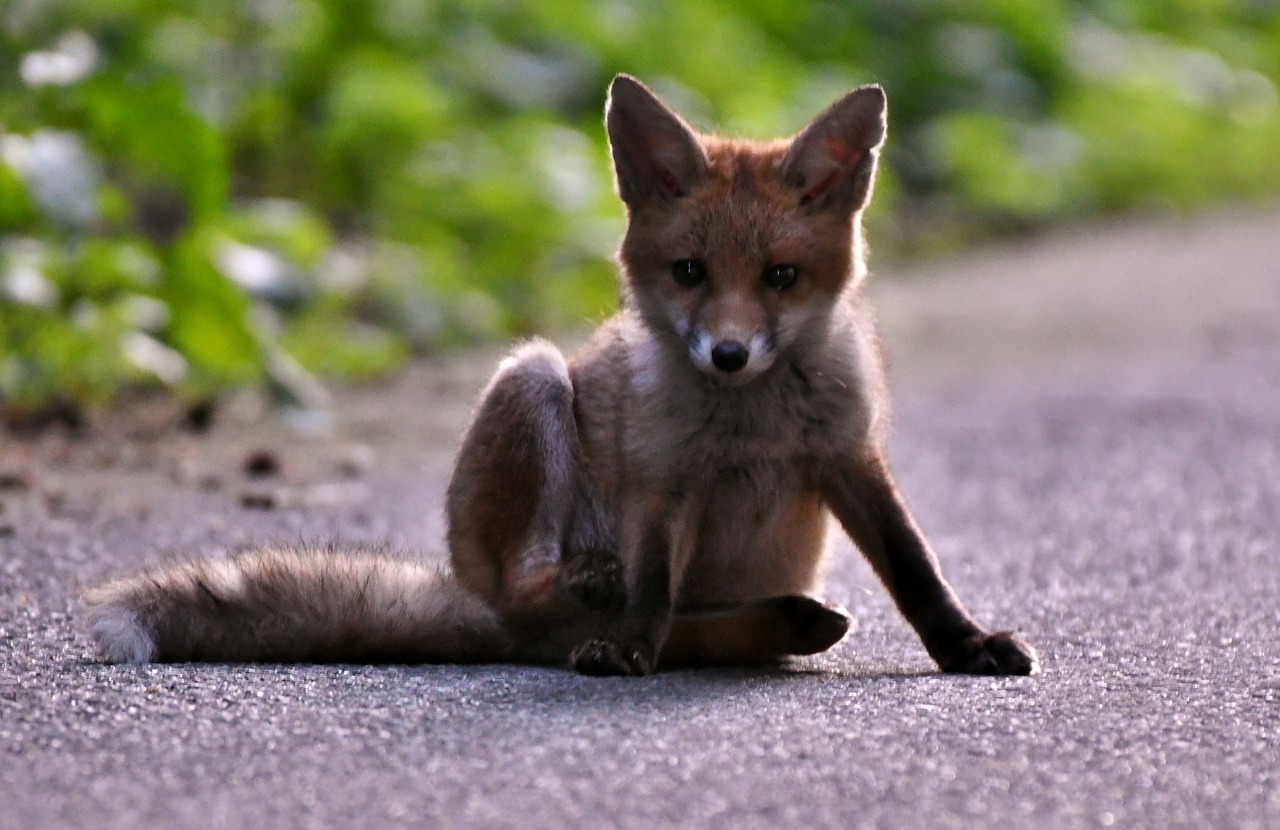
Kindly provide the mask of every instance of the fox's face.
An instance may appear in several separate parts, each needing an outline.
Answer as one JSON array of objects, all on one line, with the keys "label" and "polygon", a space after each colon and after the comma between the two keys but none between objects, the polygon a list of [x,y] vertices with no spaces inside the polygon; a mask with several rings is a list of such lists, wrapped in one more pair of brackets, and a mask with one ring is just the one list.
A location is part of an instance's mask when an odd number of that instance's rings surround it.
[{"label": "fox's face", "polygon": [[680,338],[697,368],[729,384],[745,383],[767,371],[786,350],[824,331],[831,311],[861,266],[858,215],[869,198],[878,149],[884,137],[884,95],[878,87],[860,88],[832,106],[791,141],[765,145],[699,136],[640,83],[621,75],[612,84],[606,117],[619,194],[628,208],[628,226],[620,255],[630,300],[653,329]]}]

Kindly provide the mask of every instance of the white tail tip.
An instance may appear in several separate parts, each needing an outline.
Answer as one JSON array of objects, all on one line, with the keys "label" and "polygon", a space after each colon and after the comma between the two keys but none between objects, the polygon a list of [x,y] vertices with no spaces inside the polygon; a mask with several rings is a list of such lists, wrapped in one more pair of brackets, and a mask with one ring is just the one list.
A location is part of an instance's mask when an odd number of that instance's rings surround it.
[{"label": "white tail tip", "polygon": [[112,663],[128,663],[139,664],[151,662],[156,654],[156,645],[154,639],[133,613],[118,606],[106,605],[93,609],[90,633],[104,659]]}]

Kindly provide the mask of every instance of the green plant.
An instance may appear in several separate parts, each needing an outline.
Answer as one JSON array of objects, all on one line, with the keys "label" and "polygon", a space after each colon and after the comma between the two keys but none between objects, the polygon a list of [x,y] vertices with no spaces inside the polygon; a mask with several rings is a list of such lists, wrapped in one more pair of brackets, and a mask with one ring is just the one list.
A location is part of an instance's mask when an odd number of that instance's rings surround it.
[{"label": "green plant", "polygon": [[890,91],[892,138],[870,223],[878,257],[911,255],[1092,214],[1196,208],[1225,200],[1280,194],[1279,12],[1273,4],[1122,2],[843,3],[788,0],[620,3],[518,0],[492,4],[406,0],[23,0],[0,9],[0,406],[35,407],[52,400],[106,401],[122,387],[157,382],[194,397],[262,379],[291,354],[321,373],[365,377],[392,370],[410,352],[480,338],[533,332],[601,316],[616,302],[609,258],[621,226],[600,125],[601,92],[617,70],[642,76],[703,128],[766,137],[788,133],[851,85],[878,80]]}]

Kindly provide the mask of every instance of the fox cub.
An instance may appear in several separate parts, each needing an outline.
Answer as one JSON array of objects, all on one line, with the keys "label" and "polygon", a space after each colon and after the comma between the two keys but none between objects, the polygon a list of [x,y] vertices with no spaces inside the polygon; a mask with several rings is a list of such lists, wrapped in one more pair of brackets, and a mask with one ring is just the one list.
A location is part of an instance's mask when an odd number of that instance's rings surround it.
[{"label": "fox cub", "polygon": [[622,307],[570,361],[544,341],[527,342],[503,361],[484,392],[459,453],[446,501],[451,570],[372,553],[281,549],[195,562],[126,578],[85,592],[93,638],[111,661],[505,661],[567,663],[583,674],[644,675],[660,667],[771,660],[825,650],[840,640],[851,623],[844,611],[811,598],[823,569],[829,512],[857,544],[943,672],[1025,675],[1039,670],[1035,651],[1010,632],[990,633],[971,617],[943,577],[935,558],[894,485],[883,451],[887,404],[877,340],[865,301],[861,213],[868,202],[886,129],[886,98],[879,86],[861,86],[832,105],[792,139],[763,144],[699,135],[636,79],[618,75],[609,89],[606,123],[618,190],[629,220],[621,247]]}]

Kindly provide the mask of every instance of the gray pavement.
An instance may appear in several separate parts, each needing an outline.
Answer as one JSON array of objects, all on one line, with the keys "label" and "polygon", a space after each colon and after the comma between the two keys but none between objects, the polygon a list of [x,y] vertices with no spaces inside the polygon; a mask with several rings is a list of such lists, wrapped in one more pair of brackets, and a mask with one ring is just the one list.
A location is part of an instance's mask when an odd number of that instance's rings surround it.
[{"label": "gray pavement", "polygon": [[[397,384],[343,394],[340,438],[298,438],[273,425],[230,418],[205,439],[172,434],[162,415],[103,421],[90,441],[2,439],[0,490],[0,828],[501,827],[1280,827],[1280,212],[1254,212],[1119,228],[1098,227],[923,267],[877,284],[899,415],[891,450],[900,480],[958,592],[984,622],[1018,629],[1042,651],[1044,674],[1024,680],[940,677],[865,566],[844,542],[827,594],[851,608],[860,627],[832,652],[779,671],[684,671],[643,679],[586,679],[564,671],[507,667],[99,666],[77,626],[75,585],[189,553],[213,555],[260,541],[332,540],[440,552],[440,500],[457,431],[494,355],[473,355],[415,368]],[[278,482],[250,483],[236,468],[254,447],[270,447],[285,464]],[[275,510],[246,510],[239,500],[268,487]],[[369,470],[349,441],[371,448],[378,461]]]}]

